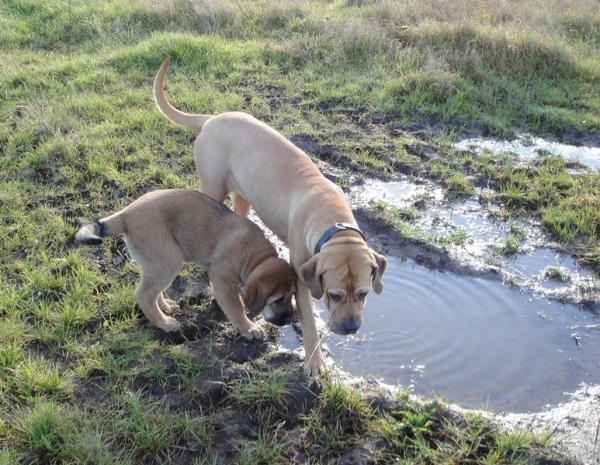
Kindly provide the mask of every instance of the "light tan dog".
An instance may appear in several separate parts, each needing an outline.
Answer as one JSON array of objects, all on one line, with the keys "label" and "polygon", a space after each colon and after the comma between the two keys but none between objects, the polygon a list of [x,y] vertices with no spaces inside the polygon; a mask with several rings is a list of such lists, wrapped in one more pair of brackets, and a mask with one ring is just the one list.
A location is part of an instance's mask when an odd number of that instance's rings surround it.
[{"label": "light tan dog", "polygon": [[228,207],[197,191],[181,189],[155,191],[146,194],[119,212],[84,226],[76,232],[75,242],[94,245],[102,243],[104,237],[123,234],[130,255],[141,267],[141,280],[134,294],[141,309],[152,325],[168,332],[179,330],[180,324],[173,318],[165,315],[163,311],[170,312],[170,306],[161,293],[169,287],[185,262],[192,262],[207,270],[216,300],[230,321],[246,339],[260,338],[262,333],[258,325],[249,320],[244,311],[244,303],[253,317],[262,312],[266,321],[279,325],[289,324],[293,318],[292,298],[297,278],[290,265],[278,256],[274,247],[255,223],[231,211]]},{"label": "light tan dog", "polygon": [[247,216],[251,204],[262,221],[289,247],[291,263],[299,278],[296,291],[296,303],[304,336],[305,370],[307,374],[318,374],[324,370],[324,363],[319,344],[319,337],[313,312],[311,295],[316,299],[323,297],[329,313],[328,327],[334,332],[340,334],[356,333],[362,322],[362,311],[371,283],[376,293],[382,293],[383,287],[381,279],[387,264],[386,259],[369,248],[357,226],[351,210],[342,191],[323,176],[307,155],[272,128],[247,114],[239,112],[229,112],[218,115],[197,115],[183,113],[169,104],[164,93],[164,78],[170,62],[168,58],[158,72],[154,84],[154,96],[159,109],[170,120],[185,127],[201,131],[194,145],[194,158],[201,181],[202,191],[221,202],[232,193],[235,212]]}]

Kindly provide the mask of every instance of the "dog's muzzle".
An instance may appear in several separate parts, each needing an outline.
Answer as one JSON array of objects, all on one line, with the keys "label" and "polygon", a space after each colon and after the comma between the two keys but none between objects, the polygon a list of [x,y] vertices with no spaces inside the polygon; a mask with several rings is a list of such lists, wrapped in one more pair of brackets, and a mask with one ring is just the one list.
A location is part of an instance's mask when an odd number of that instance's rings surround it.
[{"label": "dog's muzzle", "polygon": [[344,321],[341,325],[334,327],[329,327],[334,333],[342,335],[347,335],[354,334],[358,331],[360,327],[362,322],[360,320],[356,320],[352,319],[353,320],[348,320]]}]

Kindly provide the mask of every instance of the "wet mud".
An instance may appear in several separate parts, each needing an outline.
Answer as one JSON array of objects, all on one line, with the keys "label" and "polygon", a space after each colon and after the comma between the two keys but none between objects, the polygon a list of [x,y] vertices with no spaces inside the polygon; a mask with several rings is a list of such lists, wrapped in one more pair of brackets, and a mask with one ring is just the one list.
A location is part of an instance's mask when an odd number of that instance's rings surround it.
[{"label": "wet mud", "polygon": [[[172,336],[155,329],[157,339],[181,348],[206,367],[193,392],[182,388],[177,381],[177,368],[166,359],[166,378],[172,377],[174,382],[158,385],[155,381],[141,378],[132,381],[132,390],[144,392],[157,399],[162,399],[172,408],[198,409],[220,434],[211,454],[227,461],[235,460],[238,453],[233,445],[236,437],[255,438],[258,430],[257,419],[248,408],[240,409],[227,390],[227,385],[245,376],[271,372],[284,376],[286,380],[286,393],[279,416],[291,456],[299,457],[296,463],[302,463],[302,423],[297,419],[310,410],[319,392],[318,383],[303,376],[303,356],[301,348],[301,329],[297,320],[291,326],[297,349],[281,350],[281,333],[278,328],[263,323],[265,338],[260,341],[246,341],[239,337],[214,300],[206,274],[198,270],[183,278],[178,277],[167,291],[168,297],[178,303],[172,314],[182,324],[182,331]],[[359,226],[366,234],[370,246],[377,251],[435,272],[483,280],[503,285],[507,279],[506,269],[486,264],[484,260],[473,260],[446,246],[440,246],[426,240],[406,238],[382,219],[376,207],[366,204],[353,207]],[[335,181],[343,178],[349,189],[359,187],[365,182],[359,165],[336,156],[334,148],[320,144],[306,136],[291,137],[296,145],[322,161],[317,164],[327,177]],[[373,380],[362,380],[364,393],[384,411],[392,411],[400,405],[389,395],[385,395],[380,384]],[[123,243],[116,240],[108,253],[100,252],[96,261],[107,271],[119,269],[128,257]],[[426,142],[417,141],[408,148],[410,153],[424,160],[434,156],[435,149]],[[82,401],[94,403],[99,395],[93,379],[103,375],[99,372],[94,374],[80,394]],[[593,296],[570,302],[579,305],[592,315],[600,313],[600,304]],[[395,176],[410,175],[412,180],[419,179],[414,167],[394,162]],[[339,463],[368,463],[369,451],[350,451],[354,455]],[[559,413],[545,424],[551,428],[563,423],[568,413]],[[183,448],[191,461],[199,453],[195,444],[184,444]],[[529,417],[522,415],[504,420],[511,425],[526,422]],[[582,441],[586,441],[586,450],[590,449],[590,425],[588,421]],[[427,125],[398,129],[427,133]],[[564,449],[570,454],[578,455],[582,444]],[[577,436],[577,428],[564,428],[569,437]],[[120,278],[135,282],[138,277],[130,273]],[[278,243],[280,255],[285,256],[287,249]],[[564,300],[572,299],[573,293],[567,292]],[[328,360],[329,364],[335,372],[335,362]],[[557,429],[556,437],[560,441],[563,437]],[[553,244],[548,241],[542,245],[552,248]],[[600,411],[599,403],[596,394],[596,409]],[[349,376],[349,384],[358,381]],[[140,324],[150,325],[142,319]],[[378,124],[389,123],[383,119]],[[552,298],[550,289],[546,295]],[[581,455],[584,461],[590,457]],[[387,288],[383,292],[394,292]],[[341,378],[349,375],[340,373]]]}]

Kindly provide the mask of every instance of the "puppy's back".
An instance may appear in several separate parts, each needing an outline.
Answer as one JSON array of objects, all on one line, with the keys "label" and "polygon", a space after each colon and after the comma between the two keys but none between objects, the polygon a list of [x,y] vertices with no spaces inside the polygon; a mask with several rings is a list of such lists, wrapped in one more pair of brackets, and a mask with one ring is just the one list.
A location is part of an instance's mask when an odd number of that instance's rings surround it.
[{"label": "puppy's back", "polygon": [[176,245],[186,262],[194,262],[207,269],[216,261],[222,260],[246,262],[250,253],[256,256],[257,261],[267,256],[276,256],[277,252],[257,225],[250,220],[235,213],[225,205],[198,191],[184,189],[154,190],[144,195],[120,211],[82,227],[75,235],[75,242],[93,245],[102,244],[103,238],[123,234],[130,251],[140,258],[158,249],[167,250],[167,244]]},{"label": "puppy's back", "polygon": [[228,207],[197,191],[182,189],[172,189],[170,190],[159,190],[148,193],[139,198],[121,210],[80,228],[75,234],[74,241],[78,243],[93,245],[101,244],[104,238],[123,234],[135,236],[147,237],[157,233],[162,235],[180,229],[182,233],[193,233],[194,228],[197,233],[201,229],[218,227],[219,223],[233,213]]},{"label": "puppy's back", "polygon": [[213,261],[225,259],[245,261],[250,253],[262,256],[277,254],[275,249],[258,226],[252,221],[235,213],[225,205],[200,192],[194,191],[182,191],[181,195],[172,194],[172,199],[169,199],[170,207],[163,210],[164,218],[167,223],[172,224],[171,233],[185,255],[185,260],[203,264],[207,268],[211,266]]}]

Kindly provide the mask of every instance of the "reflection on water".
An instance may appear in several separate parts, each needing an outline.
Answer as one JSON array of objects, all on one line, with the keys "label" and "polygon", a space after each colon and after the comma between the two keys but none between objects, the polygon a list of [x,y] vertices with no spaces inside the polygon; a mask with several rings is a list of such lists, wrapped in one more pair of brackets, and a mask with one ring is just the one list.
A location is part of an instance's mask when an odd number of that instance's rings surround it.
[{"label": "reflection on water", "polygon": [[462,150],[485,149],[490,150],[495,153],[508,152],[514,153],[525,159],[536,156],[538,150],[545,150],[573,161],[576,161],[592,169],[600,169],[600,148],[596,147],[578,147],[547,140],[529,135],[522,135],[511,141],[506,141],[491,139],[476,138],[464,139],[455,144],[455,148]]},{"label": "reflection on water", "polygon": [[443,192],[441,188],[425,184],[416,184],[406,180],[385,182],[371,180],[356,188],[350,195],[350,203],[356,207],[367,206],[376,199],[399,208],[404,208],[419,205],[417,216],[412,222],[415,227],[429,237],[437,237],[446,238],[460,231],[465,234],[466,239],[463,245],[464,251],[473,256],[482,257],[489,253],[491,247],[502,245],[510,232],[516,228],[527,229],[528,233],[523,246],[531,248],[533,244],[540,241],[543,234],[533,218],[513,220],[509,222],[496,219],[489,213],[498,209],[498,205],[487,205],[483,207],[475,198],[458,201],[444,198]]},{"label": "reflection on water", "polygon": [[[416,393],[428,395],[433,392],[464,407],[486,407],[495,411],[523,412],[540,410],[544,405],[561,401],[564,392],[574,391],[582,381],[592,384],[600,383],[600,331],[590,326],[596,323],[590,314],[571,306],[511,290],[500,283],[433,272],[413,264],[401,264],[391,258],[384,280],[385,288],[381,295],[370,294],[359,334],[351,336],[338,336],[326,330],[324,342],[332,357],[343,370],[355,376],[372,376],[390,384],[412,385]],[[328,317],[321,303],[317,303],[324,320]]]}]

